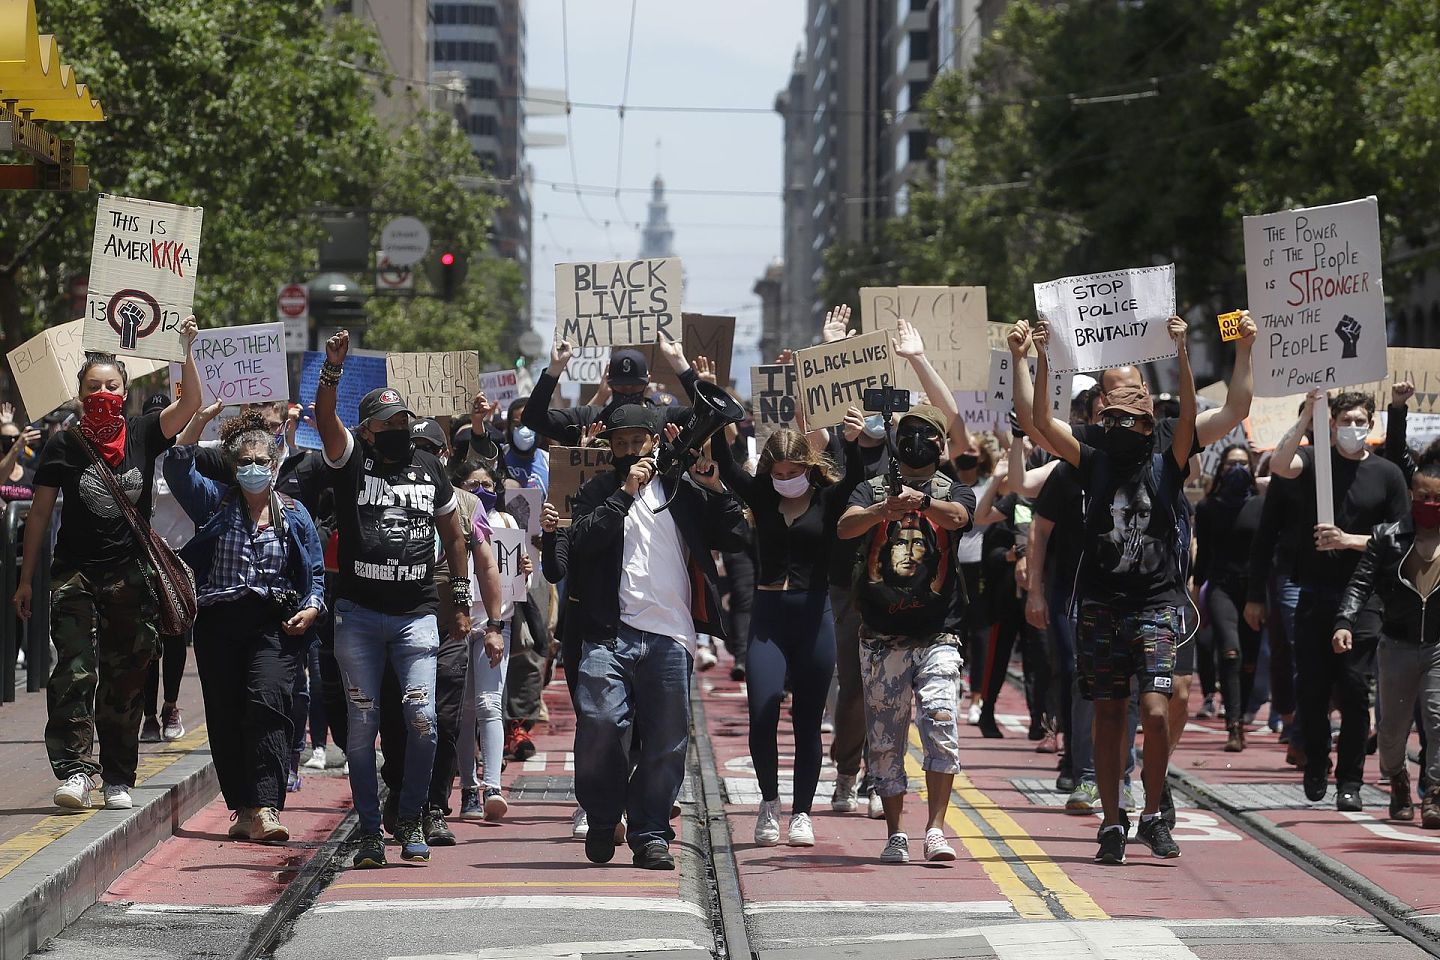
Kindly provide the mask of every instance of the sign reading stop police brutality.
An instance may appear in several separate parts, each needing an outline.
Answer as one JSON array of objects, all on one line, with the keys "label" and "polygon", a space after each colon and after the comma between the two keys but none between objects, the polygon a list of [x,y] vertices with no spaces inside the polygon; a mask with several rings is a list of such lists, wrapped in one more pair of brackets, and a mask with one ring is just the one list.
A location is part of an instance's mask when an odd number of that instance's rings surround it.
[{"label": "sign reading stop police brutality", "polygon": [[628,261],[566,263],[556,264],[556,342],[565,340],[575,347],[657,343],[663,340],[683,343],[681,307],[683,291],[682,267],[679,257]]},{"label": "sign reading stop police brutality", "polygon": [[203,209],[101,194],[98,204],[83,339],[85,349],[162,360],[183,361],[185,352],[178,327],[191,312],[203,214]]},{"label": "sign reading stop police brutality", "polygon": [[1148,362],[1178,355],[1175,345],[1167,333],[1168,319],[1174,312],[1175,299],[1174,268],[1172,264],[1061,279],[1033,285],[1037,314],[1049,324],[1050,334],[1046,350],[1052,372],[1073,373]]},{"label": "sign reading stop police brutality", "polygon": [[1345,387],[1386,377],[1386,336],[1382,285],[1378,203],[1373,197],[1364,200],[1244,218],[1244,239],[1250,312],[1258,327],[1254,363],[1256,396],[1284,396],[1303,393],[1313,388]]}]

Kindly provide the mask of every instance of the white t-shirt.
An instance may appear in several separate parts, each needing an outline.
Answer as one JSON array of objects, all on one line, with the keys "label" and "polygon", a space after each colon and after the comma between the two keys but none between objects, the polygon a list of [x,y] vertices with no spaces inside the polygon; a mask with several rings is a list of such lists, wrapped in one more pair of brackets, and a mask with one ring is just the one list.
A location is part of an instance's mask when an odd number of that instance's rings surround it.
[{"label": "white t-shirt", "polygon": [[[957,563],[977,563],[981,561],[983,537],[986,528],[975,523],[959,540],[957,544]],[[973,488],[977,503],[982,499],[992,480],[987,478],[978,482]]]},{"label": "white t-shirt", "polygon": [[670,637],[687,646],[694,644],[694,624],[691,615],[691,598],[685,551],[671,513],[654,513],[664,502],[661,482],[657,479],[646,485],[628,513],[624,524],[622,556],[622,573],[619,593],[621,621],[635,629]]}]

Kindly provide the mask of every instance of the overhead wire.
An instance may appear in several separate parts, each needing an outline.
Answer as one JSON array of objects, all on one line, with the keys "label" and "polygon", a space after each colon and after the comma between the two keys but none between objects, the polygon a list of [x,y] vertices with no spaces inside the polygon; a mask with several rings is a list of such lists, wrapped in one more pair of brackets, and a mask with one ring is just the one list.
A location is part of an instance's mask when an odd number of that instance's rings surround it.
[{"label": "overhead wire", "polygon": [[618,124],[617,137],[617,152],[614,201],[623,221],[628,222],[630,219],[621,202],[620,182],[622,174],[625,140],[625,105],[627,100],[632,67],[636,19],[638,0],[632,0],[627,45],[627,51],[622,89],[621,101],[617,109]]},{"label": "overhead wire", "polygon": [[576,186],[574,193],[581,210],[593,225],[605,230],[608,237],[608,227],[602,226],[591,213],[578,187],[579,176],[576,158],[575,141],[570,100],[570,81],[568,55],[568,0],[561,0],[562,16],[562,53],[565,105],[565,115],[567,131],[567,146],[572,176]]}]

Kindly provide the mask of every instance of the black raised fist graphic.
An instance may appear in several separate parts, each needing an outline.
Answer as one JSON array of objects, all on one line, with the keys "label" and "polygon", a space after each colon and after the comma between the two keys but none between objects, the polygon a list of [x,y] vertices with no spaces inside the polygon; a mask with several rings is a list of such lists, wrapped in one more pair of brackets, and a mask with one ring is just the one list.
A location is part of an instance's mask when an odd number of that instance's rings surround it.
[{"label": "black raised fist graphic", "polygon": [[1344,315],[1337,325],[1335,331],[1342,341],[1343,345],[1342,358],[1357,358],[1357,347],[1361,332],[1361,325],[1359,321],[1348,315]]}]

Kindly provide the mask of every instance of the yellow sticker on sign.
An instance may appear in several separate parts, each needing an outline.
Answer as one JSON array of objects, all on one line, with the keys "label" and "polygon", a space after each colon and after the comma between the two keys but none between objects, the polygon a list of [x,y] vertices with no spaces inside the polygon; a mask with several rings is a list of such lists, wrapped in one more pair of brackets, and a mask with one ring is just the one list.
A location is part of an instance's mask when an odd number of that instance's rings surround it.
[{"label": "yellow sticker on sign", "polygon": [[1241,335],[1241,322],[1245,313],[1239,310],[1219,315],[1218,319],[1222,341],[1228,342],[1239,339]]}]

